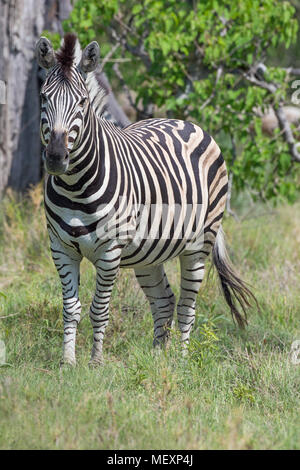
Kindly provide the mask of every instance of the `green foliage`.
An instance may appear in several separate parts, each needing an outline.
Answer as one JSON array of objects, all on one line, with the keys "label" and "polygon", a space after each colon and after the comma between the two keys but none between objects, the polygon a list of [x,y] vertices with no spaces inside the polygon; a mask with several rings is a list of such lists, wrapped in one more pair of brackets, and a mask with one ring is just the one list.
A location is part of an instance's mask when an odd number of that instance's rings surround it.
[{"label": "green foliage", "polygon": [[253,396],[254,389],[242,383],[240,383],[234,387],[232,393],[233,391],[233,396],[239,401],[243,402],[247,402],[254,403],[255,401],[254,394]]},{"label": "green foliage", "polygon": [[261,134],[257,121],[253,131],[254,109],[262,108],[287,98],[287,86],[285,72],[277,67],[270,67],[265,79],[280,84],[275,96],[271,95],[265,90],[254,86],[245,79],[245,74],[252,65],[264,60],[269,51],[283,45],[287,48],[295,41],[298,25],[294,15],[294,8],[288,1],[262,0],[227,1],[223,0],[192,1],[180,0],[144,0],[140,2],[133,0],[78,0],[69,19],[64,22],[65,30],[76,30],[83,45],[97,36],[103,46],[102,51],[104,56],[116,42],[116,38],[122,38],[119,48],[112,57],[125,56],[132,62],[119,65],[128,87],[135,92],[136,106],[146,109],[151,104],[170,117],[189,119],[198,123],[212,135],[220,145],[229,167],[233,170],[235,190],[249,189],[252,193],[265,199],[286,199],[294,201],[299,184],[299,171],[292,167],[288,146],[280,136],[272,139]]},{"label": "green foliage", "polygon": [[197,339],[193,338],[188,346],[189,359],[194,362],[197,366],[201,368],[211,357],[215,357],[218,350],[217,342],[219,342],[219,339],[216,333],[216,328],[213,322],[208,322],[201,325],[197,332]]}]

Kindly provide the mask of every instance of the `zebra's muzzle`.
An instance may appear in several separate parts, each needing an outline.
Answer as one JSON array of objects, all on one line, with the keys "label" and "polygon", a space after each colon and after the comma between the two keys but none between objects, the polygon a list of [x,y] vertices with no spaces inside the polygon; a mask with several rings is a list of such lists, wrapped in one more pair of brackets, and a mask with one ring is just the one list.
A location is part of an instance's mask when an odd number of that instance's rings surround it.
[{"label": "zebra's muzzle", "polygon": [[52,131],[49,143],[45,150],[43,154],[43,158],[45,166],[46,171],[51,174],[56,175],[64,174],[67,170],[69,165],[69,152],[66,145],[67,139],[67,134],[64,132],[56,132]]}]

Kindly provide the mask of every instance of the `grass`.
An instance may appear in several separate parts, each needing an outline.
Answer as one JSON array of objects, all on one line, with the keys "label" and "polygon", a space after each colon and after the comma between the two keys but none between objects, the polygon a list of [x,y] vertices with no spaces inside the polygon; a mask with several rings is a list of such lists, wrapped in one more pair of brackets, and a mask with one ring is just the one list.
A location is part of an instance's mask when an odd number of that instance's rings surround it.
[{"label": "grass", "polygon": [[[149,308],[130,270],[121,271],[114,289],[111,305],[111,317],[104,344],[105,364],[100,369],[90,370],[87,366],[92,340],[92,332],[87,313],[93,293],[95,278],[94,268],[86,261],[82,262],[81,298],[83,309],[82,321],[78,329],[76,369],[60,369],[62,326],[60,283],[50,256],[43,212],[41,187],[32,188],[25,201],[9,192],[1,203],[0,227],[0,338],[5,342],[7,363],[0,368],[0,448],[18,449],[299,449],[299,367],[290,361],[291,342],[300,338],[299,326],[300,308],[300,205],[284,206],[265,213],[266,208],[255,206],[250,217],[239,223],[228,217],[224,223],[232,259],[244,278],[252,284],[261,306],[261,314],[253,310],[250,315],[250,324],[244,333],[235,327],[219,290],[215,273],[205,280],[197,301],[197,315],[188,357],[181,358],[176,331],[172,333],[169,351],[156,355],[152,351],[152,320]],[[167,273],[176,294],[179,290],[178,263],[175,259],[167,264]]]}]

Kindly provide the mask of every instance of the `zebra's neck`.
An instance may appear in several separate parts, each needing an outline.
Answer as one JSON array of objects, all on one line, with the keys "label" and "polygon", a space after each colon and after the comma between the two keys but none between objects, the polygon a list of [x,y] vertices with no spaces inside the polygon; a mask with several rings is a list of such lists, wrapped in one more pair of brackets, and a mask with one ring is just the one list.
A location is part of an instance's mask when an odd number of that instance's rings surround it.
[{"label": "zebra's neck", "polygon": [[90,202],[98,200],[109,190],[109,180],[114,172],[115,163],[109,150],[109,144],[103,135],[103,129],[98,117],[94,113],[93,109],[90,105],[85,116],[80,143],[70,154],[70,164],[67,173],[59,176],[51,176],[51,183],[56,192],[70,199]]}]

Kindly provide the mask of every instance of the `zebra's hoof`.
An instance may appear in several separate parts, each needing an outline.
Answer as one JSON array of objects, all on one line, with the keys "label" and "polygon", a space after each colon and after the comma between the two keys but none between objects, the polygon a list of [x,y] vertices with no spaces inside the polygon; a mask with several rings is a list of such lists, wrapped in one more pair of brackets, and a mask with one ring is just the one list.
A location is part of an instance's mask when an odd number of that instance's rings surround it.
[{"label": "zebra's hoof", "polygon": [[161,357],[163,353],[163,351],[162,347],[157,346],[152,349],[151,354],[154,359],[157,358]]},{"label": "zebra's hoof", "polygon": [[60,368],[72,368],[76,366],[76,360],[74,359],[62,359],[60,362]]},{"label": "zebra's hoof", "polygon": [[103,359],[101,358],[97,359],[91,359],[88,363],[89,368],[92,368],[90,369],[101,367],[103,364]]},{"label": "zebra's hoof", "polygon": [[185,347],[186,348],[182,348],[182,353],[181,351],[182,358],[187,358],[189,353],[188,349]]},{"label": "zebra's hoof", "polygon": [[168,346],[169,341],[169,337],[168,335],[164,335],[166,336],[159,338],[161,339],[154,338],[153,343],[153,350],[156,351],[160,351],[166,349],[167,345]]}]

